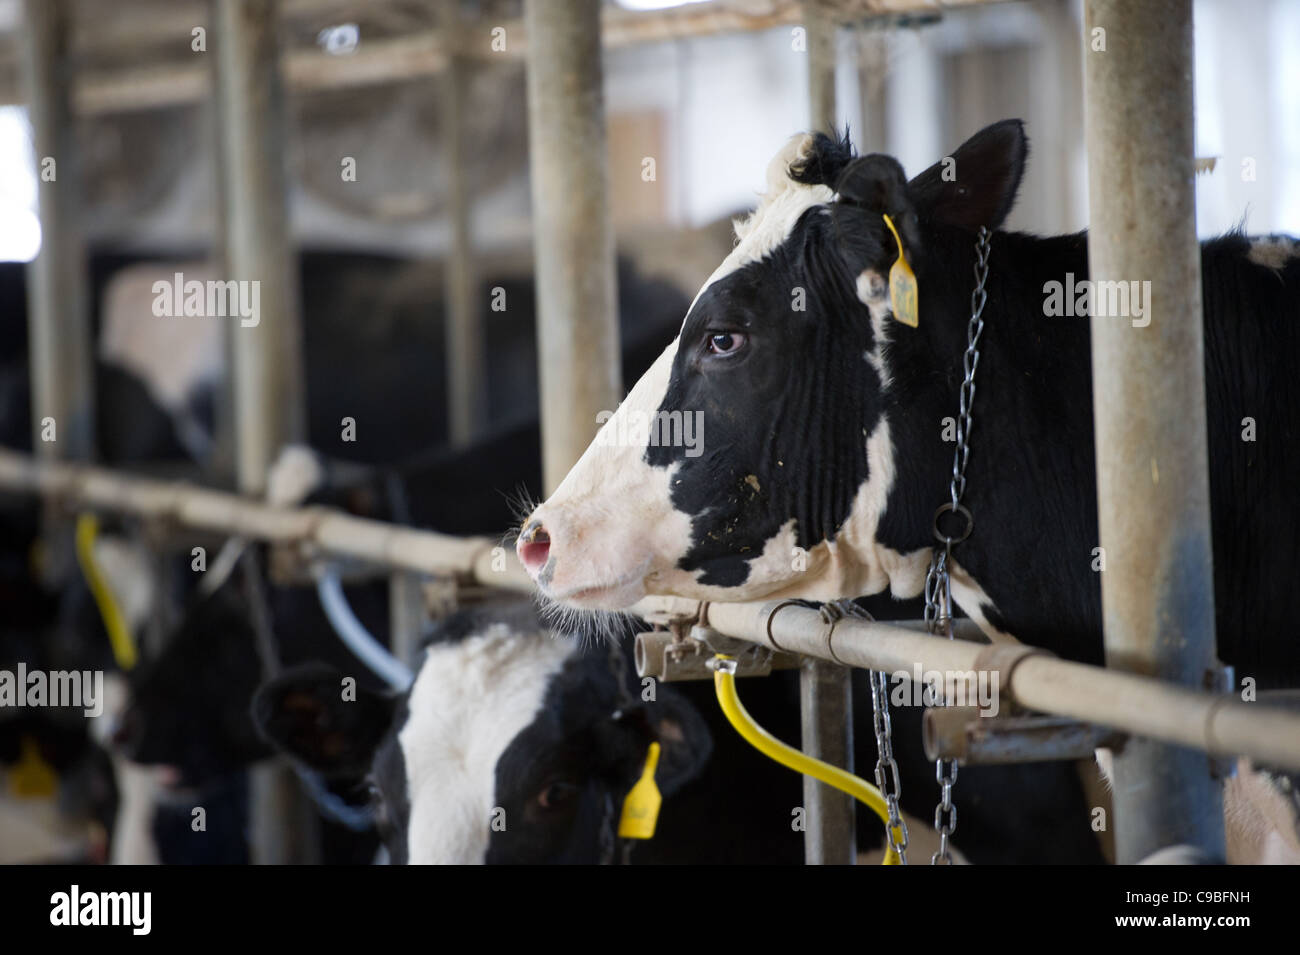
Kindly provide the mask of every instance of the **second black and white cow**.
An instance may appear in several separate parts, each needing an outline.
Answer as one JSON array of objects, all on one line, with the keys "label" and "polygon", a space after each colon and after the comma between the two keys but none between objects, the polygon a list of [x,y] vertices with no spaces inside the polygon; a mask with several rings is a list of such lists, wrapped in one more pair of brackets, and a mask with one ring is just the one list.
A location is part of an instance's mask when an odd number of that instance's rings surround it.
[{"label": "second black and white cow", "polygon": [[[662,744],[656,780],[673,814],[673,796],[708,763],[713,738],[695,709],[670,688],[657,687],[652,700],[644,701],[623,653],[582,652],[581,640],[545,632],[530,602],[455,614],[436,629],[409,692],[397,696],[355,689],[341,671],[320,663],[294,668],[269,681],[254,698],[254,717],[266,739],[311,769],[333,777],[370,779],[378,827],[394,863],[576,863],[610,861],[622,801],[641,774],[651,741]],[[688,812],[676,813],[688,825],[699,822]],[[797,838],[789,836],[785,851],[798,848]]]},{"label": "second black and white cow", "polygon": [[[530,605],[485,604],[438,625],[410,692],[400,696],[347,689],[344,671],[321,663],[296,667],[268,682],[255,699],[254,716],[266,738],[302,763],[343,783],[369,776],[385,841],[394,861],[539,863],[608,861],[608,836],[617,809],[641,767],[649,739],[659,740],[665,751],[656,778],[666,797],[654,839],[635,845],[633,863],[798,863],[803,857],[801,778],[756,752],[725,722],[709,680],[656,687],[648,700],[644,683],[634,680],[628,644],[614,657],[607,646],[583,644],[545,629]],[[977,863],[1101,862],[1101,851],[1086,821],[1090,808],[1080,797],[1073,767],[1063,764],[962,768],[962,826],[957,842],[963,857]],[[917,819],[932,816],[934,767],[921,754],[920,708],[906,707],[895,712],[894,734],[915,858],[929,858],[927,827]],[[765,729],[784,740],[799,736],[798,673],[786,671],[741,683],[745,706]],[[866,673],[858,673],[855,763],[868,773],[875,759]],[[883,830],[873,815],[859,808],[859,845],[863,851],[880,851]],[[1015,815],[1006,812],[1007,801],[1027,790],[1035,800],[1018,799]]]},{"label": "second black and white cow", "polygon": [[[1011,119],[982,130],[948,158],[908,181],[896,159],[883,155],[853,156],[846,141],[799,136],[772,161],[760,207],[736,226],[738,244],[695,298],[678,337],[639,382],[556,491],[526,521],[517,546],[522,561],[548,598],[576,608],[624,608],[649,592],[725,602],[787,596],[826,600],[883,592],[906,598],[922,592],[936,507],[947,500],[954,451],[944,422],[957,412],[980,226],[996,230],[1012,206],[1028,152],[1021,122]],[[1087,236],[1042,237],[993,231],[965,502],[975,517],[975,532],[955,550],[954,598],[988,632],[1003,631],[1072,660],[1102,661],[1100,582],[1094,566],[1098,535],[1089,321],[1130,321],[1129,317],[1054,317],[1050,290],[1088,278]],[[1294,503],[1300,472],[1300,375],[1300,243],[1288,238],[1252,239],[1233,233],[1201,246],[1217,626],[1220,658],[1266,685],[1293,685],[1300,673],[1300,642],[1288,638],[1294,567],[1300,559],[1300,510]],[[895,223],[919,284],[919,323],[911,328],[893,317],[887,276],[901,252],[884,218]],[[680,441],[689,421],[701,440]],[[1257,429],[1243,441],[1246,417]]]}]

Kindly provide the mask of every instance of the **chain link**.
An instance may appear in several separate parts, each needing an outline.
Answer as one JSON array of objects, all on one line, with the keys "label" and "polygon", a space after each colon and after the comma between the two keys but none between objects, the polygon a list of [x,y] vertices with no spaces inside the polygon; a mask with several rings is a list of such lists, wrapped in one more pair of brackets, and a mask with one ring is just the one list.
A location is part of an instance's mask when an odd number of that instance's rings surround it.
[{"label": "chain link", "polygon": [[[934,534],[940,543],[933,550],[925,584],[925,619],[929,633],[953,638],[950,566],[952,547],[971,533],[974,519],[961,502],[965,491],[975,385],[974,379],[980,357],[978,345],[984,326],[982,313],[987,300],[986,287],[990,246],[990,232],[981,226],[976,244],[975,285],[971,298],[971,315],[967,330],[967,346],[963,359],[964,378],[960,387],[955,449],[950,487],[950,500],[935,511]],[[957,826],[957,811],[951,795],[958,773],[957,761],[936,760],[936,780],[941,788],[941,798],[935,809],[934,826],[939,836],[939,848],[931,857],[931,865],[951,864],[950,839]],[[947,513],[964,517],[967,525],[957,538],[940,530],[940,519]]]},{"label": "chain link", "polygon": [[892,752],[892,724],[888,708],[888,691],[887,676],[883,671],[869,673],[873,710],[873,725],[878,751],[878,757],[875,769],[875,782],[885,800],[888,812],[887,838],[901,865],[907,865],[908,830],[900,812],[901,784],[898,765]]},{"label": "chain link", "polygon": [[[888,708],[888,685],[886,672],[869,672],[873,713],[873,729],[877,745],[878,756],[874,771],[876,784],[886,802],[888,819],[886,835],[890,846],[897,855],[901,865],[907,865],[908,830],[900,811],[901,780],[898,766],[892,751],[892,723]],[[833,630],[834,623],[847,616],[870,620],[875,619],[851,599],[841,599],[822,605],[819,612],[824,622]],[[827,641],[829,646],[830,634],[828,630]]]}]

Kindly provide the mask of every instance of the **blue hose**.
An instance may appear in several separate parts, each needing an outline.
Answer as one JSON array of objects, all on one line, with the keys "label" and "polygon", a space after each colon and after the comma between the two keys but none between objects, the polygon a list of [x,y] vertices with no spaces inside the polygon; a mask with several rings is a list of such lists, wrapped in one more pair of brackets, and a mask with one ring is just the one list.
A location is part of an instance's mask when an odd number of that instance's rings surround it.
[{"label": "blue hose", "polygon": [[393,655],[370,634],[354,614],[343,591],[337,570],[329,569],[321,572],[317,578],[317,593],[324,612],[342,641],[363,664],[395,690],[404,691],[409,688],[414,678],[410,669]]}]

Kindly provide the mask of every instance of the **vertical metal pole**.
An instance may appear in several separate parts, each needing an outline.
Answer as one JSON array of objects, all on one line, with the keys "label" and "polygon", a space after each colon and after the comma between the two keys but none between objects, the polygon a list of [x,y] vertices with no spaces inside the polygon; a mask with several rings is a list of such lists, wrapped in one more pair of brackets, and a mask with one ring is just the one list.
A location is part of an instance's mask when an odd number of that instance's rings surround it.
[{"label": "vertical metal pole", "polygon": [[599,0],[576,0],[563,4],[537,0],[525,0],[528,53],[527,93],[538,314],[538,343],[545,494],[552,492],[589,444],[595,432],[598,412],[615,409],[621,394],[615,262],[604,114]]},{"label": "vertical metal pole", "polygon": [[[801,742],[804,753],[854,772],[853,752],[852,697],[851,670],[825,661],[806,659],[800,669]],[[852,798],[805,775],[803,781],[805,817],[805,860],[808,865],[854,864],[856,859],[856,807]]]},{"label": "vertical metal pole", "polygon": [[[851,670],[822,660],[806,659],[800,669],[801,741],[803,752],[853,772],[853,719]],[[805,861],[809,864],[854,864],[856,857],[856,807],[852,798],[805,775],[803,782],[805,817]],[[806,3],[804,21],[807,32],[811,128],[832,132],[836,113],[835,86],[835,24],[813,8],[816,4]]]},{"label": "vertical metal pole", "polygon": [[[1214,608],[1202,330],[1200,252],[1195,230],[1193,172],[1193,37],[1191,0],[1161,0],[1138,4],[1114,0],[1087,0],[1085,11],[1085,114],[1091,226],[1088,240],[1092,281],[1150,282],[1146,318],[1093,316],[1091,326],[1101,543],[1107,554],[1102,586],[1107,664],[1112,667],[1199,687],[1215,664]],[[1114,804],[1117,862],[1134,863],[1162,846],[1189,844],[1223,858],[1222,794],[1204,754],[1135,738],[1115,757]]]},{"label": "vertical metal pole", "polygon": [[442,77],[442,124],[447,185],[446,195],[451,237],[446,264],[446,312],[445,335],[449,436],[452,445],[465,445],[482,429],[487,416],[482,329],[475,300],[476,277],[473,269],[472,204],[467,166],[466,117],[471,65],[461,49],[463,35],[458,9],[460,0],[442,0],[440,8],[443,41],[448,65]]},{"label": "vertical metal pole", "polygon": [[[212,8],[218,155],[226,279],[257,284],[259,312],[255,319],[229,318],[236,483],[241,493],[261,494],[269,466],[282,443],[302,436],[304,419],[300,329],[297,314],[297,262],[289,240],[284,141],[284,107],[277,48],[277,6],[274,0],[214,0]],[[257,865],[312,861],[316,854],[308,828],[313,816],[293,774],[282,760],[257,764],[250,773],[251,855]]]},{"label": "vertical metal pole", "polygon": [[[71,101],[72,68],[68,55],[71,27],[67,0],[27,0],[24,6],[25,30],[22,46],[22,72],[33,136],[42,239],[39,253],[27,271],[32,304],[29,313],[29,358],[34,452],[47,459],[89,460],[95,453],[93,347],[87,302],[84,251],[76,220],[79,186],[78,165],[74,146]],[[71,565],[71,545],[65,522],[46,504],[46,577],[57,581]],[[54,441],[45,440],[49,435],[44,419],[52,419]]]},{"label": "vertical metal pole", "polygon": [[881,29],[861,27],[858,36],[858,62],[857,66],[860,102],[860,115],[858,131],[854,139],[860,153],[883,152],[887,150],[887,121],[888,99],[887,95],[889,47],[887,34]]},{"label": "vertical metal pole", "polygon": [[239,489],[246,493],[261,493],[270,463],[282,444],[302,436],[304,419],[301,338],[297,312],[297,261],[289,239],[284,139],[284,110],[276,37],[277,21],[275,0],[213,0],[215,79],[226,279],[257,282],[260,313],[255,324],[230,317],[236,476]]},{"label": "vertical metal pole", "polygon": [[803,21],[805,30],[808,61],[810,120],[810,130],[832,133],[836,120],[836,95],[835,82],[837,57],[835,23],[816,3],[805,0],[803,7]]},{"label": "vertical metal pole", "polygon": [[426,618],[423,596],[421,592],[421,577],[415,574],[397,571],[389,575],[390,650],[396,658],[414,669],[419,638]]}]

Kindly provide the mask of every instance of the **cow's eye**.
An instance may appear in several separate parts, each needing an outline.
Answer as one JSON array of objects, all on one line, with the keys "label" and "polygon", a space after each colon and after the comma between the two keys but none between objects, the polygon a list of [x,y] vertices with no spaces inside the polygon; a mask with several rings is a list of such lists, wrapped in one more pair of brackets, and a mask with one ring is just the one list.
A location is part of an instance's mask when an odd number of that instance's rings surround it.
[{"label": "cow's eye", "polygon": [[573,800],[579,792],[579,787],[573,782],[566,780],[554,780],[546,785],[536,796],[536,802],[541,808],[551,810],[561,808]]},{"label": "cow's eye", "polygon": [[741,332],[729,331],[710,333],[707,339],[707,349],[710,354],[721,356],[727,356],[737,353],[747,343],[747,335]]}]

